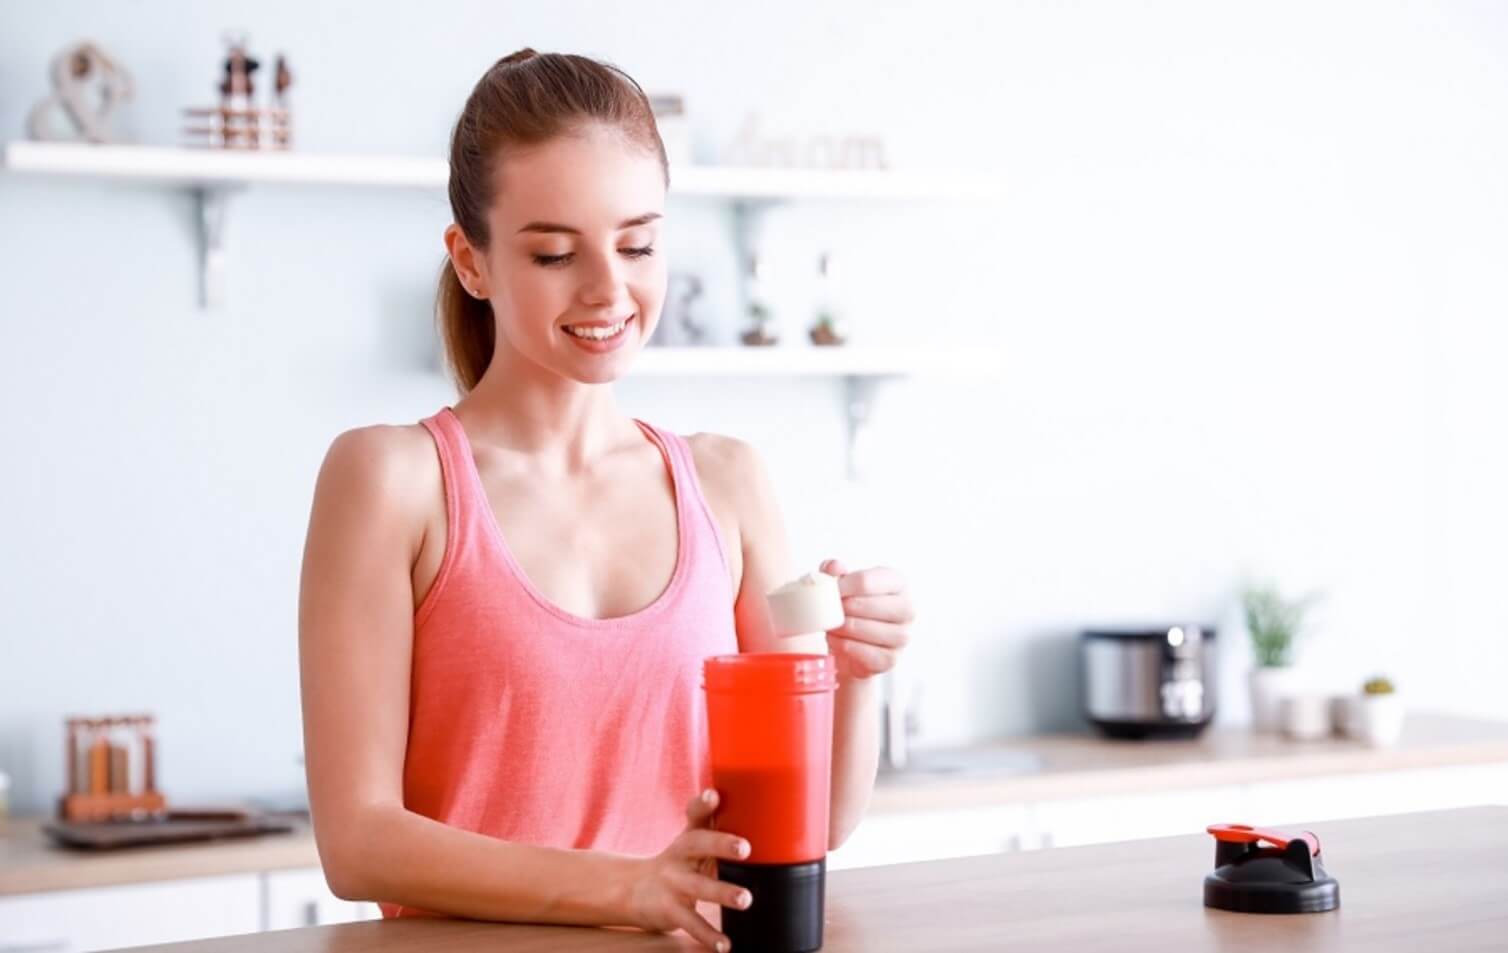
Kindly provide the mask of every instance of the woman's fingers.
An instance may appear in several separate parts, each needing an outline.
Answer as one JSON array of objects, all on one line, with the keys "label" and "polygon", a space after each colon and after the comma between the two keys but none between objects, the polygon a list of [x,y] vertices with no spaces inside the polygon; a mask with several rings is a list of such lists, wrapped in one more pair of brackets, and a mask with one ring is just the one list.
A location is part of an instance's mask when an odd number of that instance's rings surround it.
[{"label": "woman's fingers", "polygon": [[670,916],[677,926],[684,930],[695,940],[720,953],[729,950],[730,945],[726,936],[711,926],[709,922],[691,908],[677,906],[671,911]]},{"label": "woman's fingers", "polygon": [[905,626],[893,623],[864,618],[848,617],[839,628],[831,630],[829,634],[839,638],[844,638],[857,642],[893,649],[903,648],[909,642],[909,632]]},{"label": "woman's fingers", "polygon": [[744,839],[734,834],[701,828],[685,831],[676,841],[683,856],[696,860],[709,857],[737,861],[745,860],[750,854],[750,845]]},{"label": "woman's fingers", "polygon": [[708,788],[689,800],[686,811],[689,827],[703,827],[715,812],[718,804],[718,795],[715,790]]},{"label": "woman's fingers", "polygon": [[851,618],[871,619],[885,622],[905,624],[915,621],[914,609],[909,602],[888,594],[886,595],[862,595],[846,596],[842,598],[845,614]]},{"label": "woman's fingers", "polygon": [[840,593],[844,596],[865,596],[890,594],[905,591],[905,579],[898,571],[887,567],[875,567],[845,574],[840,579]]},{"label": "woman's fingers", "polygon": [[752,895],[744,888],[706,876],[683,870],[673,873],[674,885],[686,895],[696,900],[702,900],[722,906],[742,910],[748,908],[752,902]]},{"label": "woman's fingers", "polygon": [[834,649],[841,652],[851,664],[859,666],[865,673],[876,674],[888,671],[895,666],[896,658],[894,650],[885,649],[869,644],[847,639],[835,639]]}]

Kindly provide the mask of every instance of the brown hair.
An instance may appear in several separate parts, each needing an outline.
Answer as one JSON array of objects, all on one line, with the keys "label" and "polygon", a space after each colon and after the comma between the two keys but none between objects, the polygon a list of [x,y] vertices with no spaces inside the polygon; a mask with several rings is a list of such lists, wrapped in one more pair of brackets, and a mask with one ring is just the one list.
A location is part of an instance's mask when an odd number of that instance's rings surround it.
[{"label": "brown hair", "polygon": [[[475,84],[453,130],[449,160],[449,197],[454,220],[473,246],[484,251],[490,240],[486,215],[494,199],[494,171],[504,150],[538,145],[594,120],[615,126],[633,143],[643,146],[659,159],[669,186],[668,163],[648,97],[634,79],[615,66],[579,55],[544,53],[526,47],[497,61]],[[488,301],[472,297],[461,284],[448,256],[442,267],[436,298],[437,318],[448,364],[461,394],[469,392],[481,378],[491,360],[495,346],[493,313]]]}]

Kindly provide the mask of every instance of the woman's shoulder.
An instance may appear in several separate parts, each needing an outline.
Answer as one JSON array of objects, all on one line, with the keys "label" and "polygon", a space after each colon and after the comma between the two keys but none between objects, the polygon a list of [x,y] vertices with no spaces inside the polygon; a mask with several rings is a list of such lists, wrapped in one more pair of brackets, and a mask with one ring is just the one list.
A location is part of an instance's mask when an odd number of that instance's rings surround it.
[{"label": "woman's shoulder", "polygon": [[746,442],[735,437],[715,433],[699,432],[685,436],[686,440],[697,456],[699,464],[704,457],[712,464],[721,464],[734,461],[741,454],[755,454],[754,448]]},{"label": "woman's shoulder", "polygon": [[739,515],[741,524],[761,516],[765,508],[774,498],[772,482],[761,455],[753,445],[736,437],[712,433],[697,433],[685,437],[691,448],[698,477],[705,490],[726,502]]},{"label": "woman's shoulder", "polygon": [[698,432],[684,438],[691,449],[698,476],[704,482],[730,483],[736,484],[740,476],[746,474],[750,468],[762,466],[758,453],[752,445],[735,437],[716,433]]},{"label": "woman's shoulder", "polygon": [[441,476],[433,439],[421,424],[375,424],[346,430],[333,439],[321,468],[319,482],[342,496],[363,499],[387,509],[396,507],[406,512],[411,504],[415,513],[422,512],[434,486],[438,486]]},{"label": "woman's shoulder", "polygon": [[435,454],[433,441],[423,424],[410,424],[377,424],[358,427],[344,431],[334,438],[327,454],[327,461],[334,461],[345,469],[352,469],[377,478],[409,477],[432,461]]}]

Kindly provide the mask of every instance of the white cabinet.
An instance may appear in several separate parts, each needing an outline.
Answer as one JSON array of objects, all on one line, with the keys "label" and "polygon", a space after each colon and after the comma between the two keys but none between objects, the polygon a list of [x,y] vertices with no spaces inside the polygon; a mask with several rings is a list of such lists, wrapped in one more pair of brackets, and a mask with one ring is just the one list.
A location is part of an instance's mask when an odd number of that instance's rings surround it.
[{"label": "white cabinet", "polygon": [[1246,792],[1238,785],[1218,787],[1193,788],[1160,792],[1044,801],[1030,805],[1031,827],[1035,836],[1027,846],[1038,848],[1061,847],[1197,833],[1203,833],[1208,825],[1216,823],[1244,823],[1248,803]]},{"label": "white cabinet", "polygon": [[0,897],[0,951],[7,953],[73,953],[126,946],[165,943],[216,936],[257,932],[261,927],[261,879],[257,873]]},{"label": "white cabinet", "polygon": [[277,930],[380,918],[380,911],[375,903],[346,901],[335,896],[329,889],[321,868],[272,871],[263,874],[266,901],[264,930]]},{"label": "white cabinet", "polygon": [[868,815],[843,846],[829,855],[829,870],[900,863],[1014,850],[1062,847],[1200,833],[1214,823],[1242,823],[1276,827],[1354,817],[1450,809],[1487,804],[1508,805],[1508,763],[1322,776],[1309,779],[1189,788],[1155,792],[1044,800],[1030,803],[951,810],[930,810]]},{"label": "white cabinet", "polygon": [[0,953],[83,953],[87,951],[380,918],[376,904],[345,901],[332,895],[319,867],[0,897]]},{"label": "white cabinet", "polygon": [[1022,805],[1002,805],[976,808],[868,815],[844,844],[828,856],[828,870],[911,862],[1000,852],[1023,848],[1029,833],[1027,811]]},{"label": "white cabinet", "polygon": [[1494,804],[1508,804],[1508,764],[1489,764],[1394,771],[1253,784],[1248,787],[1251,824],[1278,826],[1333,819],[1438,810]]}]

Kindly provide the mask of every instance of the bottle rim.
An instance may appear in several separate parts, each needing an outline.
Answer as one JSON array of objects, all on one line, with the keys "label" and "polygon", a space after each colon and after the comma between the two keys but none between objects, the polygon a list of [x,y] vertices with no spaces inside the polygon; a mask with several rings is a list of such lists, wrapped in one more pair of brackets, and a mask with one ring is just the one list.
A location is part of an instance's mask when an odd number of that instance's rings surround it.
[{"label": "bottle rim", "polygon": [[811,693],[829,691],[836,688],[836,667],[834,658],[827,653],[743,653],[709,657],[703,661],[703,686],[708,692]]}]

